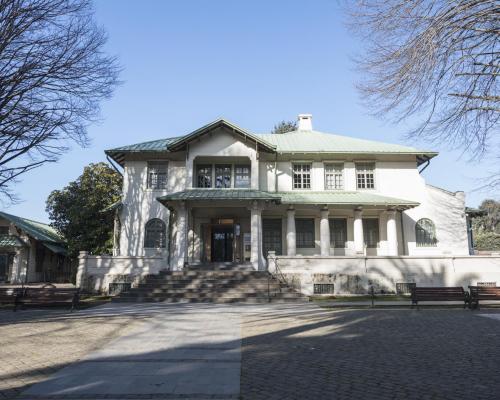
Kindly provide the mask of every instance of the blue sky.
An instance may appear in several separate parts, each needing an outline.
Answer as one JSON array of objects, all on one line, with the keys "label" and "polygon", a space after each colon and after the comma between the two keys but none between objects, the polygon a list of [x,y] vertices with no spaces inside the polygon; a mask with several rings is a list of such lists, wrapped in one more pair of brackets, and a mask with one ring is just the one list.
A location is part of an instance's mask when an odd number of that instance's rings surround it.
[{"label": "blue sky", "polygon": [[4,211],[43,221],[48,220],[45,210],[45,200],[52,190],[61,188],[79,176],[84,166],[91,162],[105,161],[104,150],[108,148],[187,133],[221,116],[253,132],[262,133],[270,131],[274,124],[284,119],[295,119],[298,113],[312,113],[314,129],[356,137],[412,145],[441,152],[424,173],[427,182],[452,191],[466,190],[468,205],[475,206],[484,198],[494,194],[472,191],[481,184],[477,177],[487,175],[492,168],[491,163],[471,164],[457,152],[443,146],[405,140],[404,135],[410,126],[388,124],[370,116],[361,103],[354,86],[358,78],[351,58],[360,48],[360,43],[346,30],[344,14],[336,1],[241,1],[219,0],[150,1],[98,0],[95,4],[97,22],[109,33],[108,51],[118,56],[124,69],[121,78],[124,82],[117,90],[113,98],[102,105],[102,122],[89,127],[90,147],[82,149],[75,146],[57,164],[47,165],[31,172],[15,187],[22,201]]}]

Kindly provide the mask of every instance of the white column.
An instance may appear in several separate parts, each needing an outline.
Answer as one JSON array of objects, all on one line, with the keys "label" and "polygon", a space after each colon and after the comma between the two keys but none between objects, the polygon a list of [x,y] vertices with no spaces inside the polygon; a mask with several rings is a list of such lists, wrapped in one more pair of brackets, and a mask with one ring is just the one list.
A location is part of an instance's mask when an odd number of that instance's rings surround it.
[{"label": "white column", "polygon": [[251,163],[251,189],[258,190],[259,190],[259,165],[258,154],[256,153],[254,159],[252,156]]},{"label": "white column", "polygon": [[79,252],[78,261],[78,267],[76,277],[76,287],[82,289],[85,283],[86,275],[87,258],[89,253],[86,251],[81,251]]},{"label": "white column", "polygon": [[259,269],[261,254],[260,238],[261,236],[260,229],[261,231],[261,215],[262,211],[260,206],[257,202],[253,202],[251,209],[251,262],[254,269],[257,270]]},{"label": "white column", "polygon": [[397,229],[396,220],[396,211],[390,209],[387,213],[387,254],[390,256],[397,256],[398,254]]},{"label": "white column", "polygon": [[286,236],[287,244],[287,256],[296,256],[296,238],[295,215],[295,209],[287,209],[287,232]]},{"label": "white column", "polygon": [[186,158],[186,188],[189,189],[193,188],[193,178],[194,170],[193,172],[194,166],[194,159],[192,158],[188,155]]},{"label": "white column", "polygon": [[362,210],[354,210],[354,222],[353,226],[354,236],[354,242],[355,250],[357,254],[364,254],[364,238],[362,218]]},{"label": "white column", "polygon": [[321,256],[330,256],[330,238],[329,215],[329,209],[321,209],[320,230],[320,244]]},{"label": "white column", "polygon": [[186,257],[186,252],[188,243],[187,238],[187,212],[186,208],[184,204],[180,204],[176,209],[176,237],[174,249],[174,254],[172,262],[172,270],[181,270],[183,269]]}]

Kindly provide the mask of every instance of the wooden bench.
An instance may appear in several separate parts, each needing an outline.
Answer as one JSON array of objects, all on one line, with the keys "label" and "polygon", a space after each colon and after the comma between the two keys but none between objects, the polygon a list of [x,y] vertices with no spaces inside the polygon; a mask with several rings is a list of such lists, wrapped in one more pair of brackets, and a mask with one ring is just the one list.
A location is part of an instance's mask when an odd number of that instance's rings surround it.
[{"label": "wooden bench", "polygon": [[463,287],[413,287],[411,293],[412,309],[415,304],[418,308],[418,303],[424,301],[464,301],[464,309],[469,301],[468,293],[464,291]]},{"label": "wooden bench", "polygon": [[13,310],[15,311],[23,292],[23,288],[0,288],[0,304],[10,304],[14,306]]},{"label": "wooden bench", "polygon": [[470,296],[470,302],[469,304],[471,309],[475,308],[479,310],[479,300],[500,300],[500,287],[494,286],[496,287],[486,286],[469,286]]},{"label": "wooden bench", "polygon": [[24,292],[19,299],[18,304],[23,306],[28,305],[45,305],[49,306],[66,304],[71,305],[71,311],[78,308],[79,304],[80,293],[79,289],[73,288],[58,288],[52,285],[39,288],[25,288]]}]

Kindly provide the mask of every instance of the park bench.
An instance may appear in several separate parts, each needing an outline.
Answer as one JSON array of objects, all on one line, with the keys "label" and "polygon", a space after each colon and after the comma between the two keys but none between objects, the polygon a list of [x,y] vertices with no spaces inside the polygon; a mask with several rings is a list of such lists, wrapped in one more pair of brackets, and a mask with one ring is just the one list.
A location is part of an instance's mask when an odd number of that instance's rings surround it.
[{"label": "park bench", "polygon": [[23,293],[18,301],[18,305],[36,305],[49,306],[66,304],[71,305],[71,311],[72,311],[79,306],[79,300],[80,294],[79,289],[73,288],[58,288],[52,285],[48,285],[40,288],[25,288]]},{"label": "park bench", "polygon": [[500,287],[494,286],[495,287],[487,286],[469,286],[470,296],[470,302],[469,304],[471,309],[475,308],[479,309],[479,300],[500,300]]},{"label": "park bench", "polygon": [[412,309],[415,304],[418,308],[418,302],[429,301],[464,301],[464,309],[469,301],[468,293],[464,291],[463,287],[459,287],[413,287],[411,293]]},{"label": "park bench", "polygon": [[10,304],[14,306],[14,312],[19,302],[19,300],[22,295],[23,289],[21,288],[0,288],[0,304]]}]

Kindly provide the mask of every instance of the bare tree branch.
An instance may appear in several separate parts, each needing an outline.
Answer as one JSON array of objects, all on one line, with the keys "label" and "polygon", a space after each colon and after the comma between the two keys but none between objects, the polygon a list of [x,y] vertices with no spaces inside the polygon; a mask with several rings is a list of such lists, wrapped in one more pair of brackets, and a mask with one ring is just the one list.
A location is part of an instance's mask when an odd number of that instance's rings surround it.
[{"label": "bare tree branch", "polygon": [[11,188],[21,175],[48,162],[54,162],[68,149],[71,141],[83,146],[88,145],[87,126],[98,118],[100,101],[110,97],[118,82],[119,69],[116,59],[105,54],[103,48],[107,39],[103,30],[93,22],[93,11],[89,0],[0,0],[0,196],[9,199],[16,198]]},{"label": "bare tree branch", "polygon": [[[413,138],[423,138],[433,142],[445,143],[455,148],[461,148],[473,159],[480,159],[487,153],[498,154],[500,150],[499,130],[500,112],[500,100],[497,78],[500,73],[500,9],[498,0],[358,0],[349,3],[350,23],[353,30],[362,37],[366,48],[363,56],[356,60],[364,78],[359,87],[363,98],[374,114],[399,122],[412,117],[422,122],[407,135]],[[490,177],[492,183],[500,181]]]}]

